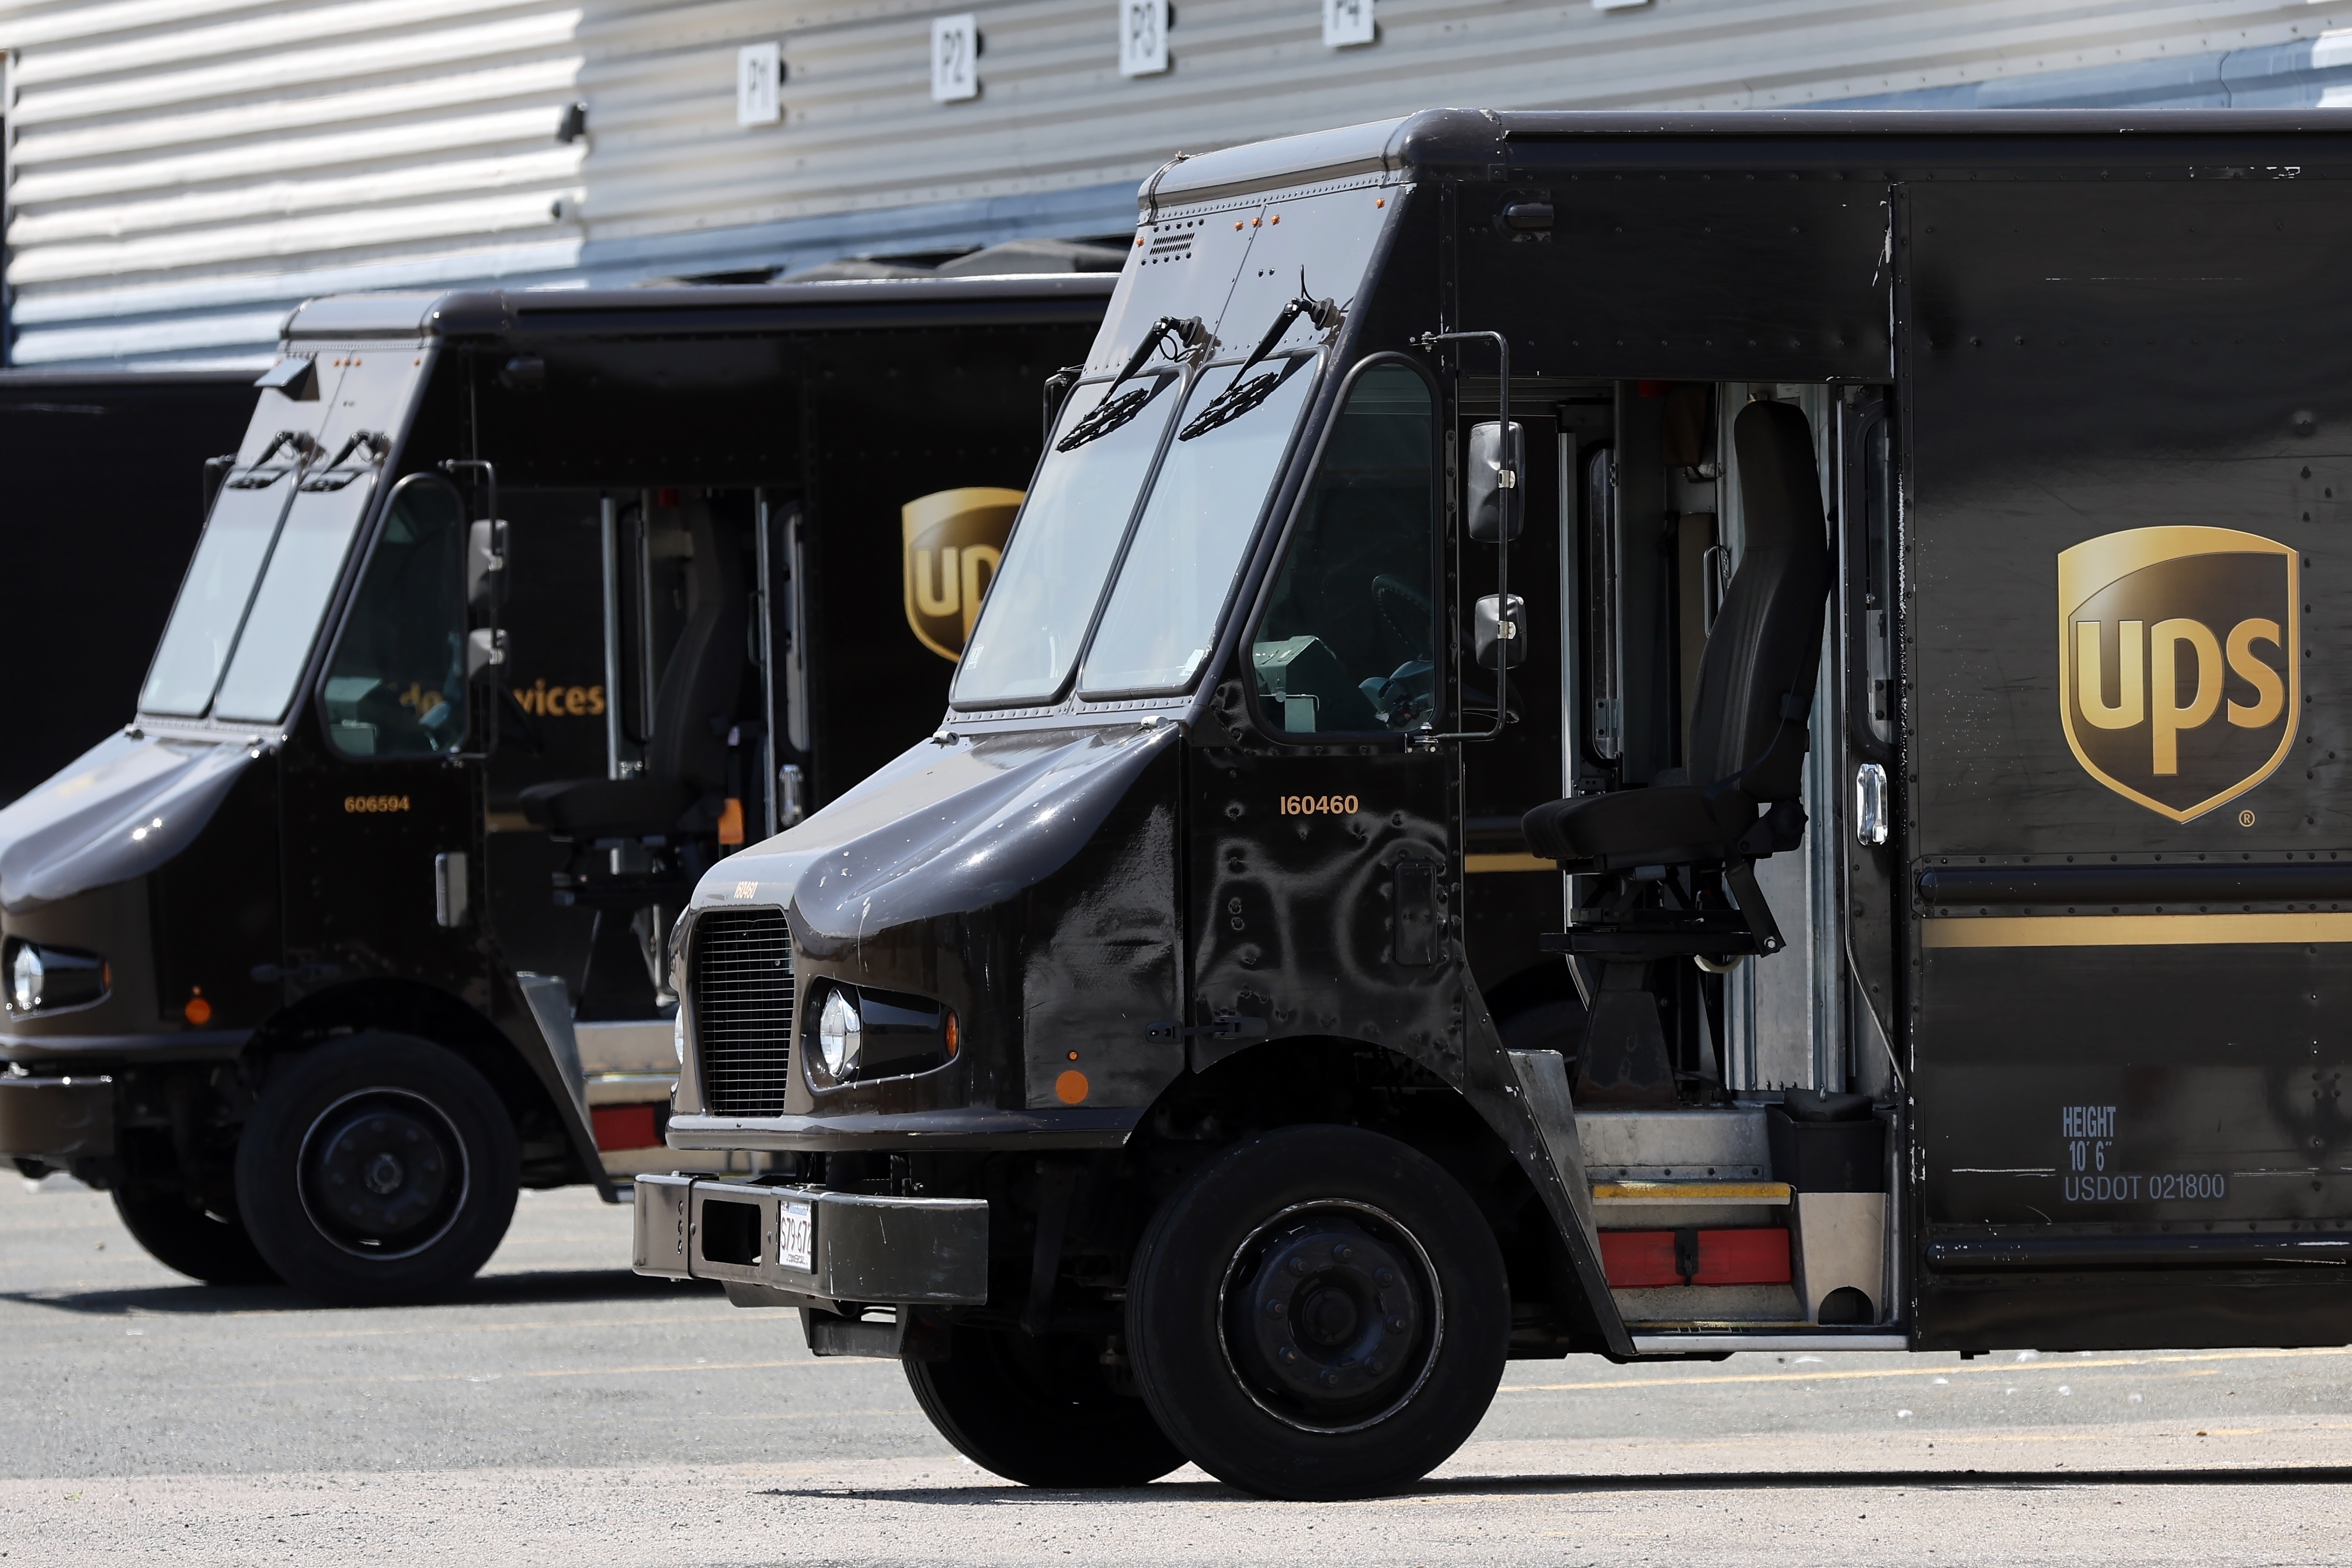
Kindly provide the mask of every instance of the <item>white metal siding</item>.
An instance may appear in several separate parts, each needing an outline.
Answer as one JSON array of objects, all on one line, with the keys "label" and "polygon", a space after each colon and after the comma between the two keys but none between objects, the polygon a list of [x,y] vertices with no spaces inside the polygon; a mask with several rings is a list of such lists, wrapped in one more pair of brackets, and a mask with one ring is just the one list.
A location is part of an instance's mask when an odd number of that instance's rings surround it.
[{"label": "white metal siding", "polygon": [[[640,0],[327,0],[256,5],[220,0],[0,0],[0,46],[14,50],[8,236],[15,362],[243,360],[264,352],[287,306],[316,292],[502,281],[509,287],[578,285],[1049,233],[1117,231],[1131,221],[1127,190],[1175,149],[1197,150],[1452,103],[1503,107],[1768,107],[1906,94],[1948,101],[2318,102],[2352,68],[2327,6],[2250,0],[2147,5],[2112,0],[1671,0],[1601,14],[1583,0],[1379,0],[1379,42],[1337,52],[1321,46],[1318,0],[1181,0],[1164,75],[1118,75],[1113,0],[862,0],[820,7],[742,0],[662,5]],[[928,92],[930,19],[976,9],[984,38],[977,100],[940,105]],[[788,68],[782,124],[744,129],[734,120],[736,49],[778,39]],[[553,141],[566,104],[590,105],[584,142]]]}]

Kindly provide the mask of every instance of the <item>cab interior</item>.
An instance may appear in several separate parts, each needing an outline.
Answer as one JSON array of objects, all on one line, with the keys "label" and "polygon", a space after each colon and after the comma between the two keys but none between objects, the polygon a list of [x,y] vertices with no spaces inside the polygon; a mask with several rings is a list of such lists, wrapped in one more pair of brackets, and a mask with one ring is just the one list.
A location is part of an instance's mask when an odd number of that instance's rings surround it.
[{"label": "cab interior", "polygon": [[[1875,876],[1886,848],[1857,841],[1853,781],[1861,766],[1890,766],[1895,456],[1885,389],[1853,385],[1627,381],[1573,384],[1515,377],[1509,402],[1523,433],[1523,531],[1509,546],[1509,590],[1527,601],[1523,661],[1509,668],[1509,722],[1497,740],[1465,747],[1471,956],[1509,1048],[1559,1052],[1567,1073],[1604,1266],[1622,1313],[1638,1331],[1865,1329],[1895,1320],[1898,1208],[1891,1202],[1901,1074],[1883,1021],[1891,987],[1850,956],[1849,884]],[[1456,539],[1462,605],[1495,591],[1496,548]],[[1465,382],[1456,441],[1468,453],[1500,402],[1494,379]],[[1472,710],[1496,675],[1465,657],[1461,705]],[[1761,800],[1724,790],[1736,775]]]},{"label": "cab interior", "polygon": [[503,493],[511,590],[499,615],[510,649],[499,696],[499,738],[488,766],[487,878],[493,928],[516,970],[562,977],[573,1004],[573,1028],[608,1168],[630,1148],[654,1163],[677,1160],[659,1137],[674,1064],[665,940],[699,875],[726,852],[797,820],[805,737],[770,737],[764,715],[803,711],[789,689],[797,674],[789,601],[772,624],[759,613],[763,582],[791,601],[798,511],[772,491],[684,486],[625,490],[511,489]]}]

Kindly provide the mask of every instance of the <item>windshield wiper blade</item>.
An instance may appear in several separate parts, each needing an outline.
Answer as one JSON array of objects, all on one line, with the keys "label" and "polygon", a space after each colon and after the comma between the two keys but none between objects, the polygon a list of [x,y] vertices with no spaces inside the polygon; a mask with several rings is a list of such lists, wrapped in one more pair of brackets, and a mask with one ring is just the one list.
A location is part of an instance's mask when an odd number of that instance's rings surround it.
[{"label": "windshield wiper blade", "polygon": [[1118,388],[1140,372],[1155,350],[1164,350],[1171,359],[1181,358],[1206,336],[1200,317],[1181,319],[1162,316],[1151,325],[1125,367],[1107,390],[1103,401],[1080,420],[1055,447],[1057,452],[1067,453],[1110,434],[1132,421],[1152,397],[1155,388],[1142,386],[1119,396]]},{"label": "windshield wiper blade", "polygon": [[1251,355],[1244,361],[1231,383],[1179,433],[1179,440],[1188,441],[1239,418],[1264,402],[1280,382],[1284,372],[1273,370],[1253,381],[1244,381],[1251,370],[1269,356],[1297,319],[1305,315],[1318,330],[1330,330],[1344,319],[1345,308],[1329,298],[1313,299],[1307,288],[1305,272],[1301,268],[1300,293],[1285,305]]},{"label": "windshield wiper blade", "polygon": [[[279,432],[248,466],[227,480],[226,487],[242,489],[266,488],[280,477],[301,467],[318,451],[318,443],[307,433],[289,430]],[[291,453],[288,461],[274,468],[269,465],[282,449]]]}]

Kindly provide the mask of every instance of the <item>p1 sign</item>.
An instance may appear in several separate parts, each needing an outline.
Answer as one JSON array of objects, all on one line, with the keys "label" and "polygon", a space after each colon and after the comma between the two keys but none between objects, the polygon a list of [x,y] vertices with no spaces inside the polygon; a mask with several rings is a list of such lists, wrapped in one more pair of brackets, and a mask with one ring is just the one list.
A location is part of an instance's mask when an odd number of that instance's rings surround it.
[{"label": "p1 sign", "polygon": [[739,126],[772,125],[780,122],[782,67],[780,45],[772,41],[745,46],[739,50],[737,117]]}]

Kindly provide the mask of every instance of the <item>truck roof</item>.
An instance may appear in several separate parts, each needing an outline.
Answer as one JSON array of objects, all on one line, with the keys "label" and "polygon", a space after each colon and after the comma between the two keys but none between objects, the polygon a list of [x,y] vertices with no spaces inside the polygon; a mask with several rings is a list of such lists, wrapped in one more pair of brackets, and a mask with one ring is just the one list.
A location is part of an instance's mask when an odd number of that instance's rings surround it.
[{"label": "truck roof", "polygon": [[1277,189],[1377,175],[1444,175],[1503,179],[1557,170],[1688,167],[1780,172],[1863,166],[1905,175],[1996,165],[2127,166],[2176,172],[2219,164],[2284,171],[2323,147],[2352,158],[2352,109],[1887,110],[1540,111],[1443,109],[1178,158],[1142,183],[1138,201],[1147,219],[1161,209]]},{"label": "truck roof", "polygon": [[306,301],[291,313],[280,332],[285,340],[387,338],[506,338],[542,334],[613,336],[786,332],[903,327],[1095,321],[1118,281],[1116,273],[1058,273],[962,278],[905,278],[750,285],[684,285],[583,290],[395,292],[325,296]]}]

